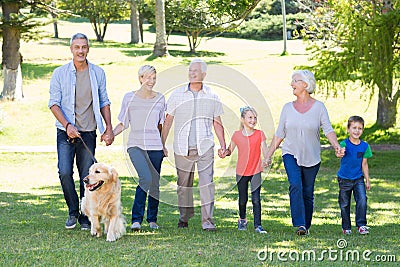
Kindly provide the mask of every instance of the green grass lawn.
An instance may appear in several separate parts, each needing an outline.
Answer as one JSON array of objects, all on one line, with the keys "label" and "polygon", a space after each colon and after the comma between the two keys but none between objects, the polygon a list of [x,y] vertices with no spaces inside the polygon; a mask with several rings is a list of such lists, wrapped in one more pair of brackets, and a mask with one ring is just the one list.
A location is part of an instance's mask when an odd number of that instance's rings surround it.
[{"label": "green grass lawn", "polygon": [[[262,222],[269,234],[263,235],[254,233],[250,226],[248,231],[237,231],[238,212],[237,203],[237,192],[235,187],[217,199],[214,215],[217,228],[217,232],[205,232],[201,229],[200,218],[200,209],[196,207],[196,216],[190,220],[188,229],[177,229],[177,223],[179,216],[175,203],[161,203],[158,222],[162,228],[151,232],[146,223],[140,232],[129,232],[115,243],[107,243],[104,236],[100,238],[91,237],[89,232],[77,229],[71,230],[64,229],[67,212],[56,172],[56,153],[4,153],[0,155],[0,164],[3,170],[0,179],[0,235],[4,241],[0,249],[0,266],[189,266],[242,266],[283,265],[285,260],[294,265],[301,266],[340,266],[352,264],[356,266],[394,266],[393,257],[398,262],[400,258],[400,250],[398,246],[400,194],[399,166],[397,160],[400,156],[400,151],[374,151],[374,157],[369,160],[372,188],[368,193],[368,224],[371,228],[369,236],[362,236],[356,233],[354,225],[354,202],[352,208],[353,234],[349,236],[341,235],[340,212],[337,201],[338,188],[335,176],[338,166],[338,161],[331,150],[324,150],[322,165],[315,187],[315,212],[310,236],[299,237],[294,234],[289,209],[288,185],[278,154],[275,158],[274,170],[269,172],[262,186]],[[128,222],[136,184],[121,164],[116,166],[120,173],[123,188],[122,192],[123,212]],[[113,154],[101,152],[97,155],[100,161],[117,163],[123,161],[118,151]],[[249,225],[253,222],[250,202],[248,208]],[[315,261],[308,258],[301,259],[311,252],[315,253]],[[337,243],[347,242],[347,247],[339,249]],[[390,263],[382,263],[376,260],[384,258]],[[356,255],[361,256],[357,262]]]},{"label": "green grass lawn", "polygon": [[[338,162],[331,150],[323,150],[322,165],[316,184],[315,213],[310,237],[298,237],[294,235],[289,209],[288,184],[278,154],[275,158],[274,169],[267,174],[262,189],[262,219],[268,235],[259,235],[250,230],[243,232],[237,230],[237,196],[233,175],[227,175],[226,170],[234,165],[234,159],[216,160],[216,178],[217,194],[215,220],[218,230],[214,233],[202,232],[198,207],[188,229],[177,229],[178,211],[174,200],[176,195],[170,185],[176,182],[175,170],[168,160],[164,160],[162,177],[166,182],[159,214],[160,230],[153,232],[146,226],[138,233],[129,232],[115,243],[107,243],[104,238],[92,238],[88,232],[64,229],[67,212],[57,175],[57,153],[0,153],[0,236],[4,239],[0,251],[0,266],[193,266],[240,266],[285,265],[285,259],[293,265],[304,266],[382,265],[391,266],[396,264],[378,262],[378,257],[390,262],[392,254],[400,261],[398,238],[400,218],[399,151],[375,151],[370,163],[372,188],[368,195],[368,218],[371,234],[367,236],[353,235],[344,237],[341,233],[340,214],[337,199],[338,190],[335,178]],[[210,63],[228,66],[240,72],[256,86],[273,119],[267,126],[271,128],[277,124],[281,108],[285,103],[294,99],[289,85],[291,72],[295,66],[309,63],[305,45],[299,40],[288,41],[289,56],[280,56],[284,44],[278,41],[268,42],[218,38],[203,40],[197,55],[189,54],[185,36],[170,36],[169,43],[170,56],[162,59],[151,57],[155,34],[145,31],[145,44],[129,45],[129,24],[112,24],[108,29],[104,45],[93,41],[88,57],[90,61],[103,67],[106,72],[109,95],[112,103],[112,121],[116,124],[121,100],[125,92],[138,88],[137,71],[142,64],[153,64],[161,72],[182,64],[186,65],[193,57],[201,57]],[[60,39],[47,38],[37,42],[22,43],[21,50],[23,56],[24,100],[14,102],[0,102],[0,146],[56,146],[54,118],[47,107],[50,76],[54,68],[67,62],[71,57],[68,46],[69,37],[76,32],[85,32],[93,40],[93,31],[88,23],[71,23],[62,21],[59,25]],[[318,93],[314,96],[325,103],[340,139],[346,136],[344,129],[347,118],[352,115],[363,115],[368,127],[365,133],[366,140],[373,144],[385,143],[400,144],[399,119],[396,128],[383,131],[372,126],[376,118],[377,97],[368,102],[369,97],[356,89],[346,93],[346,98],[328,98]],[[129,221],[136,183],[122,150],[106,148],[101,144],[96,156],[97,160],[116,166],[123,185],[122,197],[125,216]],[[222,118],[227,128],[227,136],[240,124],[235,116]],[[312,251],[316,252],[316,260],[297,261],[292,259]],[[346,253],[360,252],[360,261],[345,261]],[[230,113],[240,113],[235,107],[231,110],[229,95],[222,99]],[[340,249],[336,243],[345,239],[348,247]],[[117,137],[114,145],[123,145],[123,137]],[[362,258],[362,254],[370,250],[369,261]],[[259,115],[260,123],[269,115],[263,112]],[[249,219],[252,219],[250,202],[248,208]],[[260,99],[255,99],[250,105],[257,105]]]}]

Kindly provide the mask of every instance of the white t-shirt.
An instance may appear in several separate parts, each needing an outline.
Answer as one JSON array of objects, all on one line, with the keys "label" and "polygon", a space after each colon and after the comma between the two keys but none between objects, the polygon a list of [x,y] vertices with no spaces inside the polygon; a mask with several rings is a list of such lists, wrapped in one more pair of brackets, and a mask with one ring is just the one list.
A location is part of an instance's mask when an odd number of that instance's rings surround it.
[{"label": "white t-shirt", "polygon": [[136,96],[134,92],[130,92],[124,95],[118,119],[123,125],[125,129],[131,127],[128,140],[127,147],[138,147],[144,150],[162,150],[163,148],[158,125],[163,123],[165,119],[165,113],[166,105],[165,98],[160,92],[155,97],[150,99],[146,99]]}]

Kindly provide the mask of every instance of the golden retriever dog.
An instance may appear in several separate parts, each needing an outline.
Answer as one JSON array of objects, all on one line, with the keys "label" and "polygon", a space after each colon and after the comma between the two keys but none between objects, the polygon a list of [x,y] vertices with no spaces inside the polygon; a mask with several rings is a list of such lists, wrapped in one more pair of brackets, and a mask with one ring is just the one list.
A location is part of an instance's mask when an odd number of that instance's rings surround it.
[{"label": "golden retriever dog", "polygon": [[122,214],[121,193],[121,183],[115,169],[102,163],[95,163],[90,167],[88,176],[84,178],[83,182],[85,183],[85,195],[82,199],[81,208],[82,212],[87,215],[91,223],[91,235],[99,237],[102,235],[102,231],[100,223],[104,223],[104,232],[107,236],[106,241],[113,242],[120,238],[126,231],[126,224],[125,219]]}]

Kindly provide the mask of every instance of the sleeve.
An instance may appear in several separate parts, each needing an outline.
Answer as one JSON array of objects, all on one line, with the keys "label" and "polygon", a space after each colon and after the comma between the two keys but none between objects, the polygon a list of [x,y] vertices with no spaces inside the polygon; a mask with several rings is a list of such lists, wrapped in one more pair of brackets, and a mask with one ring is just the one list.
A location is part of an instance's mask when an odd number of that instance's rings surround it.
[{"label": "sleeve", "polygon": [[129,127],[129,122],[128,109],[130,97],[129,94],[125,94],[125,95],[123,98],[119,115],[118,116],[118,120],[123,124],[124,128],[125,129]]},{"label": "sleeve", "polygon": [[372,151],[369,144],[367,144],[367,148],[365,152],[364,153],[363,158],[371,158],[372,156]]},{"label": "sleeve", "polygon": [[175,116],[176,106],[176,92],[173,92],[170,96],[168,100],[167,99],[166,109],[166,113],[171,115],[174,116]]},{"label": "sleeve", "polygon": [[99,68],[100,69],[99,72],[97,79],[98,79],[98,85],[99,99],[99,103],[100,109],[106,106],[111,104],[110,100],[109,100],[106,88],[106,77],[105,73],[103,69]]},{"label": "sleeve", "polygon": [[232,136],[231,139],[231,141],[237,145],[237,131],[235,131]]},{"label": "sleeve", "polygon": [[217,117],[223,115],[224,113],[223,107],[219,97],[217,96],[219,95],[215,95],[214,101],[215,101],[214,117]]},{"label": "sleeve", "polygon": [[278,125],[277,129],[275,133],[276,136],[280,138],[285,138],[286,136],[286,131],[285,126],[287,114],[287,103],[282,109],[280,116],[279,124]]},{"label": "sleeve", "polygon": [[340,142],[340,146],[341,148],[345,148],[346,147],[346,143],[344,139],[343,141]]},{"label": "sleeve", "polygon": [[264,132],[260,130],[261,141],[264,142],[266,139],[266,137]]},{"label": "sleeve", "polygon": [[322,108],[321,106],[322,111],[321,109],[320,125],[322,129],[324,134],[326,135],[334,131],[334,130],[331,124],[329,117],[328,112],[324,104],[321,101]]},{"label": "sleeve", "polygon": [[159,124],[163,124],[165,120],[166,106],[165,98],[162,94],[161,97],[160,101],[162,105],[159,116],[160,116],[159,119]]},{"label": "sleeve", "polygon": [[54,105],[61,107],[61,95],[62,95],[60,82],[59,79],[58,69],[56,69],[53,73],[53,74],[50,81],[50,91],[49,89],[50,96],[48,104],[48,108],[50,108]]}]

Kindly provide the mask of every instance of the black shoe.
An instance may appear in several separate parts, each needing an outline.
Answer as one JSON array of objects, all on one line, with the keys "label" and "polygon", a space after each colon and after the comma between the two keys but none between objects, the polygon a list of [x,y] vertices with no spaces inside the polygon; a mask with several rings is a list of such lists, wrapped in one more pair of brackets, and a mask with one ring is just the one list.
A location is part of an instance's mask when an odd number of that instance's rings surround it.
[{"label": "black shoe", "polygon": [[81,225],[81,230],[91,230],[91,224],[89,223],[83,223],[79,224]]},{"label": "black shoe", "polygon": [[188,222],[184,222],[180,220],[178,222],[178,228],[188,228]]},{"label": "black shoe", "polygon": [[74,229],[76,225],[77,221],[77,217],[73,216],[68,216],[68,218],[65,224],[65,228],[68,229]]}]

